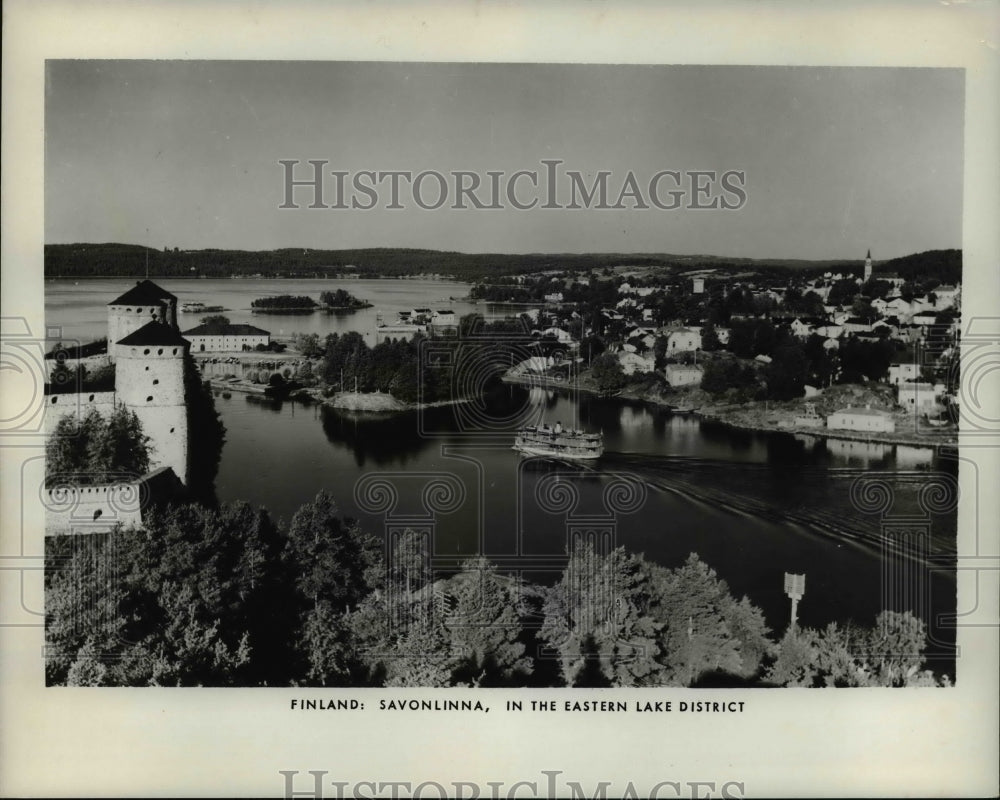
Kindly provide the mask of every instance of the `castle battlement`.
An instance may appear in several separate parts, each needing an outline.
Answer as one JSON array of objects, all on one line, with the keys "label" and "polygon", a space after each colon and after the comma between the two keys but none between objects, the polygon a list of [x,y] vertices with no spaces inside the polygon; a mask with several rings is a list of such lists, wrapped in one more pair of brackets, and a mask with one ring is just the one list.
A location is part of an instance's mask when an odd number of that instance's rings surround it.
[{"label": "castle battlement", "polygon": [[46,535],[107,533],[119,525],[126,527],[140,526],[148,509],[179,494],[182,489],[178,478],[171,467],[161,467],[142,476],[123,474],[113,481],[99,484],[81,484],[79,476],[73,474],[50,476],[40,493],[40,498],[46,510]]}]

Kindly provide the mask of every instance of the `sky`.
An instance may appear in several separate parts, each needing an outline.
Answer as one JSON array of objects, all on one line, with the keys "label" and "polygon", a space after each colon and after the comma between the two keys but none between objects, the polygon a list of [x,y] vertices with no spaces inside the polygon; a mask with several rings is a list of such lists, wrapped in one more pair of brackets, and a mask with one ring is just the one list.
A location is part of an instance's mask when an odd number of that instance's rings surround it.
[{"label": "sky", "polygon": [[[45,242],[125,242],[160,247],[237,249],[407,247],[474,252],[656,252],[773,258],[833,259],[889,258],[930,249],[961,247],[964,89],[963,70],[941,69],[349,62],[49,61],[46,69]],[[358,171],[411,171],[472,171],[482,179],[479,198],[489,205],[488,171],[503,172],[500,185],[519,169],[539,173],[540,190],[519,178],[516,200],[546,199],[544,159],[560,159],[559,201],[569,204],[567,170],[579,171],[588,185],[606,169],[612,206],[631,171],[649,208],[571,208],[519,210],[501,194],[501,209],[453,208],[454,183],[443,207],[430,211],[418,206],[408,183],[401,184],[399,209],[390,209],[389,183],[378,184],[375,209],[310,208],[312,189],[294,189],[299,209],[279,208],[285,200],[285,160],[296,160],[295,179],[312,177],[311,159],[325,160],[323,202],[337,202],[332,170],[347,172],[348,202],[370,198],[349,188]],[[693,209],[688,173],[742,171],[745,200],[735,209]],[[664,169],[682,173],[682,207],[659,209],[648,199],[650,179]],[[421,196],[426,206],[438,198],[437,181],[426,180]],[[710,198],[739,200],[708,179]],[[673,177],[662,181],[659,198],[667,205]]]}]

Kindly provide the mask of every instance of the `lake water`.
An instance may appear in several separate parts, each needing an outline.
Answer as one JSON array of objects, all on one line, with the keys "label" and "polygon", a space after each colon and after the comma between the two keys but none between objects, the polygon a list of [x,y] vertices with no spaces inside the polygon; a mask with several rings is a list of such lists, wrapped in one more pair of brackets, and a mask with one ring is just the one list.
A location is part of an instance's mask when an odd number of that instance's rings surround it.
[{"label": "lake water", "polygon": [[[479,403],[381,417],[363,416],[289,402],[259,403],[239,393],[216,401],[228,431],[216,486],[220,501],[246,500],[287,521],[298,507],[324,488],[334,495],[342,512],[377,534],[404,527],[427,527],[434,532],[434,567],[448,572],[470,555],[485,554],[504,568],[546,584],[557,578],[570,531],[602,531],[614,542],[667,566],[679,565],[692,550],[715,569],[737,595],[745,594],[763,610],[772,629],[785,630],[790,605],[782,590],[784,572],[807,574],[806,595],[799,605],[799,622],[812,627],[849,619],[870,626],[882,608],[912,606],[930,624],[934,668],[954,675],[953,633],[938,618],[956,610],[954,556],[956,513],[946,502],[928,503],[922,492],[931,481],[950,488],[957,470],[955,460],[927,449],[745,432],[638,403],[501,385]],[[249,321],[275,332],[369,330],[379,310],[390,320],[398,309],[450,306],[461,315],[476,307],[448,299],[467,295],[465,284],[421,280],[353,281],[163,280],[162,285],[182,299],[225,305],[232,321]],[[106,303],[130,286],[131,281],[46,282],[46,324],[63,326],[64,336],[88,340],[106,334]],[[606,455],[590,467],[524,458],[512,450],[513,430],[523,422],[558,421],[604,432]],[[250,300],[268,294],[311,294],[340,285],[376,307],[354,314],[265,317],[248,313]],[[918,520],[917,558],[885,555],[880,548],[881,512]]]},{"label": "lake water", "polygon": [[[351,280],[307,279],[285,280],[219,279],[183,279],[155,278],[156,283],[178,297],[178,303],[195,302],[223,306],[227,317],[234,323],[248,323],[269,331],[273,336],[286,337],[293,333],[316,333],[322,336],[334,332],[360,331],[370,345],[374,345],[374,331],[378,313],[388,322],[394,322],[398,311],[422,307],[441,309],[450,308],[460,315],[477,309],[472,303],[451,301],[450,297],[467,297],[470,285],[448,281],[396,279],[384,280]],[[61,326],[63,338],[91,341],[107,335],[107,304],[135,284],[135,279],[49,280],[45,282],[46,325]],[[321,312],[303,315],[280,315],[251,313],[251,301],[262,297],[288,294],[310,296],[318,302],[321,291],[343,288],[359,299],[374,303],[372,308],[341,314]],[[180,313],[178,322],[182,331],[197,326],[204,315]]]}]

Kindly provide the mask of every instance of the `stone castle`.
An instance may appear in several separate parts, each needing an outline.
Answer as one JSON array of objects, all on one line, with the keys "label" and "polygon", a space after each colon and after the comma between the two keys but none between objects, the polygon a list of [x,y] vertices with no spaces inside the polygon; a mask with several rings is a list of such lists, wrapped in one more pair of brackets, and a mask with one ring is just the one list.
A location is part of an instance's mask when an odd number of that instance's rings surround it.
[{"label": "stone castle", "polygon": [[[94,409],[105,416],[122,406],[135,413],[149,439],[151,473],[147,476],[134,476],[132,483],[137,493],[153,475],[160,476],[169,469],[186,486],[189,473],[189,417],[185,397],[186,354],[190,345],[180,334],[177,324],[177,297],[148,280],[143,280],[108,304],[108,355],[76,360],[66,366],[82,363],[87,367],[114,365],[114,391],[51,393],[46,396],[46,432],[51,433],[62,417],[71,416],[81,419]],[[49,527],[65,528],[65,520],[53,519],[53,506],[65,505],[66,494],[74,495],[72,505],[79,516],[94,520],[112,518],[121,508],[107,499],[115,494],[106,487],[61,486],[56,491],[63,493],[50,504]],[[101,497],[113,507],[103,510]]]}]

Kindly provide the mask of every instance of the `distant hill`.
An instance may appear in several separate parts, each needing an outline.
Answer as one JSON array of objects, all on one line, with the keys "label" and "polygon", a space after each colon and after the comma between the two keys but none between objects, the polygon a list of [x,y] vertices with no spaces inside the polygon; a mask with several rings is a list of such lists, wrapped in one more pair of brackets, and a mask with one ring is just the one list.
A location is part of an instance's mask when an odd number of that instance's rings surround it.
[{"label": "distant hill", "polygon": [[[859,271],[863,260],[812,261],[788,259],[755,259],[700,255],[604,253],[600,254],[470,254],[447,251],[394,248],[331,250],[292,248],[264,251],[207,249],[199,250],[154,249],[132,244],[104,243],[100,244],[51,244],[44,247],[45,277],[141,277],[147,273],[153,277],[220,277],[260,275],[271,277],[317,277],[349,272],[367,278],[391,277],[422,274],[436,274],[473,282],[493,277],[550,270],[583,271],[626,265],[633,267],[660,267],[681,272],[708,268],[727,274],[750,270],[778,278],[787,271]],[[961,271],[961,250],[946,250],[918,254],[878,264],[877,272],[918,273],[941,268],[947,275],[939,280],[954,283]]]},{"label": "distant hill", "polygon": [[881,274],[894,273],[911,282],[923,282],[934,278],[944,284],[956,284],[962,280],[962,251],[956,248],[948,250],[933,250],[905,256],[874,264],[873,274],[877,279]]}]

